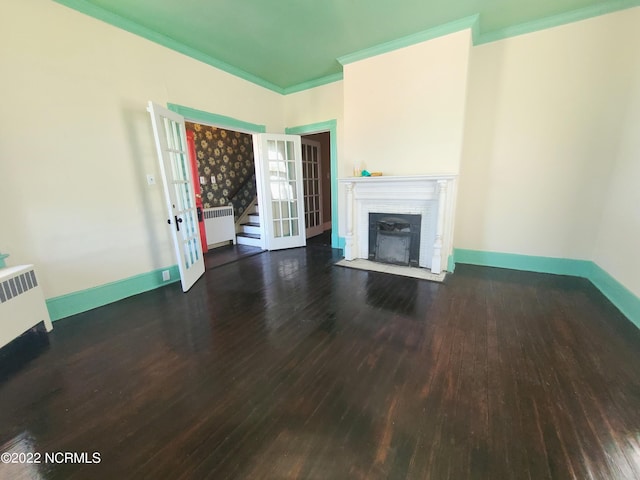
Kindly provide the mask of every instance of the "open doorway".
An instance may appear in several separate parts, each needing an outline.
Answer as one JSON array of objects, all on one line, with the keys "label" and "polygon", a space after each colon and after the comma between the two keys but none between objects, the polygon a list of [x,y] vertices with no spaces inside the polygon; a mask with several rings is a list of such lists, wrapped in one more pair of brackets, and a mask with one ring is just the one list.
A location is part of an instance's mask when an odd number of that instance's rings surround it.
[{"label": "open doorway", "polygon": [[304,192],[305,204],[305,220],[307,241],[311,244],[331,245],[331,160],[330,156],[331,148],[330,132],[321,132],[302,136]]},{"label": "open doorway", "polygon": [[194,135],[195,151],[198,176],[195,180],[199,182],[202,193],[202,201],[204,209],[233,205],[235,221],[243,215],[247,207],[256,196],[256,184],[255,167],[252,135],[230,129],[193,122],[186,120],[185,125],[187,132],[192,131]]},{"label": "open doorway", "polygon": [[[344,248],[344,239],[338,237],[338,192],[337,169],[337,120],[334,119],[316,123],[286,128],[285,133],[307,137],[313,140],[319,138],[325,142],[323,157],[324,165],[328,164],[323,170],[322,176],[323,202],[323,234],[310,238],[309,245],[318,240],[332,248]],[[323,135],[317,138],[316,135]],[[328,138],[328,147],[326,143]]]},{"label": "open doorway", "polygon": [[246,233],[245,229],[259,229],[259,220],[250,225],[250,214],[255,212],[255,217],[259,219],[256,203],[257,193],[256,176],[252,134],[208,124],[186,120],[185,126],[189,143],[193,137],[194,189],[196,193],[196,203],[201,210],[199,214],[202,226],[203,250],[208,253],[204,256],[206,269],[214,268],[261,252],[262,248],[251,243],[255,241],[253,233]]},{"label": "open doorway", "polygon": [[[330,246],[334,248],[342,248],[345,240],[338,237],[338,228],[337,209],[338,205],[337,192],[337,121],[333,119],[317,123],[285,128],[285,133],[292,135],[309,135],[313,139],[316,134],[325,134],[318,139],[324,140],[325,149],[322,155],[325,165],[322,175],[323,185],[323,212],[322,223],[323,235],[331,235]],[[175,104],[168,104],[168,109],[183,116],[186,122],[212,126],[222,129],[240,132],[252,136],[255,142],[256,134],[263,134],[266,130],[265,125],[255,124],[222,115],[215,114]],[[325,147],[327,136],[329,140],[329,146]],[[259,192],[260,186],[258,178],[256,182]],[[301,184],[299,191],[304,191]],[[325,167],[328,160],[329,168]],[[330,221],[331,228],[327,229]],[[301,198],[300,205],[304,204]],[[251,211],[247,208],[245,212]]]}]

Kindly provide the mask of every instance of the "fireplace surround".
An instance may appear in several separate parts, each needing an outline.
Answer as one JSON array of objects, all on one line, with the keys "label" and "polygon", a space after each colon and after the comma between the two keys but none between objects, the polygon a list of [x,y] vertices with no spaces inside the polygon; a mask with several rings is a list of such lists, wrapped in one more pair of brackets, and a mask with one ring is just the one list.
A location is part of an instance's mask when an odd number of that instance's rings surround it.
[{"label": "fireplace surround", "polygon": [[344,254],[346,260],[369,259],[370,248],[369,229],[369,213],[413,215],[421,215],[419,252],[417,266],[430,269],[432,273],[438,274],[447,269],[447,261],[452,252],[454,205],[456,182],[456,175],[423,175],[419,176],[400,176],[354,177],[340,179],[346,214],[344,230],[345,234],[345,245]]}]

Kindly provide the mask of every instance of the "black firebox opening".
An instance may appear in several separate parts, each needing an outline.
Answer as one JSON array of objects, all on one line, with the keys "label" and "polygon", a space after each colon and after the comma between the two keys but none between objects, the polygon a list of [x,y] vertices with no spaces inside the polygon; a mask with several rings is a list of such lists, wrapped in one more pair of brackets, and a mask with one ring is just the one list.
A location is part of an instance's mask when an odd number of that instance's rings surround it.
[{"label": "black firebox opening", "polygon": [[420,214],[403,214],[369,213],[369,260],[385,263],[413,266],[418,266],[419,262],[421,218]]}]

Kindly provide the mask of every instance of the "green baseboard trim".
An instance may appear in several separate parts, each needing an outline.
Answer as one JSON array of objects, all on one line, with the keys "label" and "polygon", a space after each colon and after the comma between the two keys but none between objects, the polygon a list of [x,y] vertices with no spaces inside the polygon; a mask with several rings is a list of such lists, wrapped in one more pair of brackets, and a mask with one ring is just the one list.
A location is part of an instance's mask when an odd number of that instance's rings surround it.
[{"label": "green baseboard trim", "polygon": [[449,255],[447,263],[447,271],[451,273],[454,273],[455,269],[455,258],[453,254],[451,255]]},{"label": "green baseboard trim", "polygon": [[[52,298],[46,300],[47,307],[52,321],[54,321],[93,309],[141,293],[152,290],[165,285],[179,281],[180,277],[178,266],[173,266],[159,269],[95,287]],[[162,273],[167,269],[170,274],[170,280],[162,281]]]},{"label": "green baseboard trim", "polygon": [[635,295],[598,265],[593,263],[590,274],[588,278],[601,292],[606,297],[633,323],[640,329],[640,298]]},{"label": "green baseboard trim", "polygon": [[333,235],[333,231],[332,234],[332,248],[336,248],[344,250],[346,243],[346,239],[343,237],[339,237],[336,232],[336,234],[334,238]]},{"label": "green baseboard trim", "polygon": [[630,291],[607,272],[592,261],[549,257],[532,256],[462,249],[454,249],[453,262],[458,263],[511,269],[525,271],[583,277],[587,279],[627,317],[635,325],[640,329],[640,298]]},{"label": "green baseboard trim", "polygon": [[587,277],[592,267],[593,262],[585,260],[581,260],[513,254],[462,249],[454,249],[454,262],[468,264],[544,273]]},{"label": "green baseboard trim", "polygon": [[2,268],[6,267],[5,259],[10,255],[8,254],[0,254],[0,268]]}]

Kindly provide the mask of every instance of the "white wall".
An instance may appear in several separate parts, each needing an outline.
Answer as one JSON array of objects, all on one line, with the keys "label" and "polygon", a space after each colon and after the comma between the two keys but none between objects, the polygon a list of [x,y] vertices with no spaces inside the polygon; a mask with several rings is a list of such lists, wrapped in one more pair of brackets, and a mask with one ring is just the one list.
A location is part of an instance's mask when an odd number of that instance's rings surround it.
[{"label": "white wall", "polygon": [[[604,205],[612,211],[620,207],[630,216],[635,208],[636,220],[630,235],[640,239],[636,208],[627,203],[639,198],[630,189],[629,180],[612,181],[622,190],[612,197],[610,178],[615,164],[618,178],[638,170],[638,129],[628,124],[638,119],[637,88],[640,36],[640,9],[633,9],[475,47],[470,60],[468,101],[456,226],[455,246],[459,248],[589,260],[593,259]],[[624,261],[625,254],[609,252],[619,260],[608,259],[610,265]],[[626,154],[619,154],[622,138],[626,138]],[[630,104],[633,81],[635,105]]]},{"label": "white wall", "polygon": [[311,124],[334,119],[338,120],[338,125],[343,117],[343,81],[337,81],[328,84],[284,96],[284,113],[286,126],[291,127]]},{"label": "white wall", "polygon": [[[344,115],[343,111],[344,99],[343,93],[344,85],[343,80],[284,96],[284,114],[286,127],[298,127],[336,119],[336,134],[337,154],[338,167],[336,171],[330,173],[337,178],[346,176],[349,174],[344,162],[342,161],[344,149],[345,136],[344,127]],[[331,195],[336,195],[338,203],[338,220],[343,226],[344,222],[343,207],[343,193],[339,189]],[[332,211],[330,215],[323,214],[325,218],[333,218],[336,213]],[[322,154],[328,155],[329,151]],[[340,231],[344,227],[339,227]]]},{"label": "white wall", "polygon": [[341,160],[345,173],[352,174],[354,165],[360,163],[369,171],[381,171],[386,175],[457,173],[459,168],[463,130],[467,80],[468,57],[471,46],[470,30],[465,30],[349,64],[344,67],[344,93],[345,147]]},{"label": "white wall", "polygon": [[619,40],[618,50],[614,53],[612,61],[618,74],[615,89],[610,94],[621,107],[618,111],[620,123],[620,127],[616,133],[617,145],[603,161],[612,164],[613,172],[606,187],[606,195],[594,257],[595,262],[640,298],[640,256],[638,250],[640,246],[640,31],[637,27],[640,23],[640,7],[617,19],[615,35]]},{"label": "white wall", "polygon": [[0,252],[9,253],[8,264],[36,263],[47,299],[174,264],[160,183],[147,187],[146,173],[159,174],[149,117],[145,109],[148,99],[160,104],[175,103],[264,125],[272,132],[284,129],[282,96],[47,0],[4,0],[0,5],[0,63],[2,67],[0,98],[4,113],[0,118],[0,195],[1,211]]},{"label": "white wall", "polygon": [[[339,168],[341,168],[340,161],[341,153],[344,149],[343,88],[343,80],[284,96],[284,121],[286,127],[298,127],[335,119],[337,123],[337,140]],[[341,170],[337,176],[346,175],[346,171]]]}]

